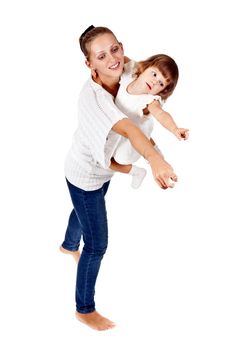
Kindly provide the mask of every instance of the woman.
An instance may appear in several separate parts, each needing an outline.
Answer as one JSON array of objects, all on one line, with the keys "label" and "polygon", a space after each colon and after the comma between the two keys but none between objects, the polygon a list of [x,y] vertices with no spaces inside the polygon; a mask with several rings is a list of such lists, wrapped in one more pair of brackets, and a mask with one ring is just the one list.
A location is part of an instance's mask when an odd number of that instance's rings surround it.
[{"label": "woman", "polygon": [[79,244],[82,235],[84,243],[78,266],[76,286],[76,316],[78,320],[97,330],[105,330],[113,327],[114,323],[96,312],[94,299],[95,285],[101,262],[107,247],[108,239],[107,217],[104,197],[107,191],[111,177],[114,173],[109,167],[113,153],[119,142],[121,135],[128,138],[136,150],[149,162],[155,179],[161,188],[165,189],[172,186],[170,179],[176,182],[176,176],[171,167],[154,149],[151,143],[134,123],[115,106],[114,99],[118,90],[120,77],[123,71],[124,59],[123,48],[114,35],[108,28],[91,26],[80,36],[80,46],[86,58],[86,65],[91,69],[94,80],[90,77],[81,91],[79,101],[79,125],[73,139],[73,144],[66,158],[65,171],[67,182],[74,208],[70,216],[64,242],[61,247],[62,252],[72,254],[77,261],[79,257]]}]

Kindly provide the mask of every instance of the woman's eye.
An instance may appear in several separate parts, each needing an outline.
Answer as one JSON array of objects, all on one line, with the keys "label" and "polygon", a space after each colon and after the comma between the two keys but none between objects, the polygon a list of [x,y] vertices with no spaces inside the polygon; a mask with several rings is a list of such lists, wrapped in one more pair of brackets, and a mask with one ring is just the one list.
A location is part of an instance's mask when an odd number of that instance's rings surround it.
[{"label": "woman's eye", "polygon": [[103,60],[105,57],[105,55],[102,55],[98,56],[99,61],[100,60]]},{"label": "woman's eye", "polygon": [[115,47],[113,47],[112,52],[117,52],[119,49],[119,47],[117,46]]}]

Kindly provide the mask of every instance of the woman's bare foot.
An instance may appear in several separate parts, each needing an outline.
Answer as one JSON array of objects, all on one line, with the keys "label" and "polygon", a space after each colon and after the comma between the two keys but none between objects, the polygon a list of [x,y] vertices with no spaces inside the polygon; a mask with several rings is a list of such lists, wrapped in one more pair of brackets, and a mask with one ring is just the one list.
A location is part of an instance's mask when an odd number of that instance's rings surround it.
[{"label": "woman's bare foot", "polygon": [[78,251],[71,251],[66,249],[61,246],[59,247],[61,248],[59,248],[61,252],[65,254],[69,254],[72,255],[76,262],[77,264],[78,262],[80,257],[80,253],[78,249]]},{"label": "woman's bare foot", "polygon": [[84,314],[77,312],[76,313],[76,317],[79,321],[96,330],[100,330],[98,331],[110,329],[114,327],[115,325],[113,322],[106,318],[100,315],[98,312],[94,311],[93,312],[85,314]]}]

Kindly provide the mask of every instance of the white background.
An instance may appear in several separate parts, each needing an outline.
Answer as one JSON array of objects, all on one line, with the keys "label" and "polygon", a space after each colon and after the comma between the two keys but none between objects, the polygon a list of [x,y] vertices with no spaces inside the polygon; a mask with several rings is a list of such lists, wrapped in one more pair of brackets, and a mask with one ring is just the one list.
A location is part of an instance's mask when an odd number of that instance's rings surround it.
[{"label": "white background", "polygon": [[[1,54],[0,59],[1,111],[1,180],[0,184],[1,212],[1,289],[0,308],[2,349],[120,349],[140,348],[164,350],[223,350],[233,350],[232,328],[233,324],[232,239],[232,84],[232,12],[229,1],[152,1],[133,3],[114,1],[87,1],[81,4],[75,0],[8,1],[1,2],[0,9]],[[96,332],[79,323],[75,318],[74,292],[76,268],[72,258],[59,253],[58,248],[63,239],[71,204],[63,173],[63,162],[77,124],[77,96],[89,73],[79,48],[77,39],[83,30],[91,24],[109,26],[124,45],[126,55],[137,60],[159,53],[165,53],[175,58],[180,70],[180,77],[176,90],[165,106],[180,126],[190,128],[190,140],[181,143],[156,124],[154,137],[179,176],[179,182],[173,190],[162,191],[153,181],[148,165],[141,159],[139,163],[147,168],[148,174],[140,190],[131,189],[129,176],[117,174],[112,181],[107,197],[110,242],[108,251],[103,262],[97,285],[96,300],[98,311],[117,323],[116,329],[105,332]]]}]

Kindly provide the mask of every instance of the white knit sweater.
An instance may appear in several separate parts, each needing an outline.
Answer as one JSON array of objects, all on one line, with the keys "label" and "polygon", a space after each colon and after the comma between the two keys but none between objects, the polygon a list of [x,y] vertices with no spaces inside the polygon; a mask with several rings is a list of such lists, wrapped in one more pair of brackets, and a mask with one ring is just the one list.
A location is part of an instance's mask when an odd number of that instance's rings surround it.
[{"label": "white knit sweater", "polygon": [[113,96],[90,78],[88,79],[80,94],[78,109],[78,127],[73,137],[72,145],[67,155],[65,162],[65,175],[69,182],[78,187],[87,191],[99,189],[106,182],[110,180],[114,173],[109,167],[111,158],[121,138],[120,135],[111,130],[114,124],[120,120],[127,117],[116,106],[113,100]]}]

